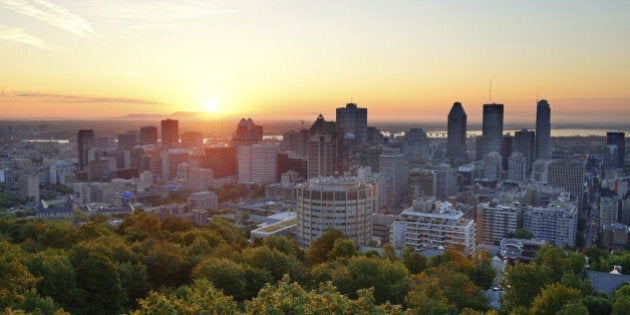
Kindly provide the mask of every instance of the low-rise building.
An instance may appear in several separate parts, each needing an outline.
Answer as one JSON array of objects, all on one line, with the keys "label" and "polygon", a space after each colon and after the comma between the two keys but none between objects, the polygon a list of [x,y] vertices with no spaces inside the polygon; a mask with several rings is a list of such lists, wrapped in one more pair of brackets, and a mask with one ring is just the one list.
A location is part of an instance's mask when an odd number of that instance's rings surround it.
[{"label": "low-rise building", "polygon": [[391,242],[398,248],[404,248],[410,246],[417,250],[425,248],[432,248],[449,247],[458,249],[467,254],[471,254],[475,251],[476,247],[475,239],[476,227],[474,220],[465,218],[463,212],[457,210],[448,202],[440,202],[433,198],[428,199],[417,199],[413,201],[413,205],[398,215],[393,224],[390,236]]},{"label": "low-rise building", "polygon": [[546,208],[538,207],[533,207],[526,210],[523,214],[523,228],[533,233],[535,238],[539,240],[543,240],[558,246],[575,246],[576,241],[577,223],[578,214],[577,207],[572,203],[561,201],[553,201]]}]

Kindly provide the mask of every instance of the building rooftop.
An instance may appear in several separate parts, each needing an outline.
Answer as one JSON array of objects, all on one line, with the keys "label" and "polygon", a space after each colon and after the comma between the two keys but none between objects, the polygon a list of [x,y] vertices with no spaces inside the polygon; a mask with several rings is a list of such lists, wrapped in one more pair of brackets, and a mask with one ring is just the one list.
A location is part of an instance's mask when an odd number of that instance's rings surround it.
[{"label": "building rooftop", "polygon": [[616,290],[625,284],[630,284],[630,275],[625,275],[618,273],[613,273],[593,271],[587,271],[587,275],[592,284],[595,291],[604,293],[608,295],[612,295]]}]

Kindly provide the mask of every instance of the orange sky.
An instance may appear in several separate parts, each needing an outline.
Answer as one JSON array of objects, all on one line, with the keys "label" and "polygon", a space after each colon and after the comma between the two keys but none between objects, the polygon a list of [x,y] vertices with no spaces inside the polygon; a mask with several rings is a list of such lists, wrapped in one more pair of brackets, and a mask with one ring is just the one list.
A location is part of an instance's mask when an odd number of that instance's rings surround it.
[{"label": "orange sky", "polygon": [[533,121],[537,93],[551,102],[554,121],[623,121],[630,117],[630,40],[629,1],[553,1],[513,2],[496,0],[479,3],[468,1],[418,2],[349,1],[257,0],[211,1],[173,0],[157,1],[123,0],[101,1],[13,0],[0,3],[0,108],[3,118],[87,118],[123,116],[129,114],[166,114],[178,111],[206,111],[212,118],[250,116],[256,118],[312,119],[319,111],[332,118],[334,110],[352,99],[361,106],[369,107],[369,120],[443,120],[454,101],[462,101],[471,121],[479,121],[482,104],[489,100],[489,83],[492,79],[492,101],[506,104],[506,121]]}]

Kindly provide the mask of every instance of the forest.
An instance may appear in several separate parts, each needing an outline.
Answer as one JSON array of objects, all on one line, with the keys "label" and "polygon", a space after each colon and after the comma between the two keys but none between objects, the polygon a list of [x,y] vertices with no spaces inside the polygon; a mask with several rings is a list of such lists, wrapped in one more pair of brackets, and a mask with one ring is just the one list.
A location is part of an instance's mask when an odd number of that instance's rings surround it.
[{"label": "forest", "polygon": [[[615,264],[630,271],[630,251],[611,252],[594,248],[578,252],[544,244],[530,264],[517,263],[506,268],[505,274],[499,274],[492,268],[490,256],[482,251],[468,258],[452,248],[429,258],[408,248],[400,256],[388,243],[379,250],[359,252],[355,244],[338,230],[329,229],[307,248],[300,248],[295,241],[284,237],[271,237],[250,242],[243,231],[232,222],[216,215],[207,226],[197,227],[187,220],[175,218],[159,219],[155,214],[138,211],[121,219],[120,223],[112,226],[110,218],[97,216],[79,224],[80,218],[59,220],[0,219],[0,313],[5,314],[573,314],[626,314],[630,306],[630,285],[622,286],[611,296],[595,292],[585,273],[585,256],[589,257],[591,270],[610,271]],[[500,309],[492,309],[483,291],[497,286],[505,290]]]}]

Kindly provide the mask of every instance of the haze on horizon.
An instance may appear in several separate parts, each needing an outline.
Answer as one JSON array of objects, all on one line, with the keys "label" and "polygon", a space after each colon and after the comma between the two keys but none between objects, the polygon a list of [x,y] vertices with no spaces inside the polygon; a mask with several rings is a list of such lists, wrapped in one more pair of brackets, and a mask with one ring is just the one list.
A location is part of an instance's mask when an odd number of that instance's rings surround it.
[{"label": "haze on horizon", "polygon": [[161,0],[81,0],[12,0],[0,2],[0,118],[82,118],[115,117],[131,114],[167,114],[175,112],[206,112],[210,118],[251,117],[258,119],[313,119],[319,112],[333,119],[335,110],[351,100],[369,109],[369,120],[443,121],[454,100],[462,102],[471,122],[480,121],[482,104],[489,102],[489,82],[492,78],[492,101],[505,104],[506,122],[534,121],[536,96],[550,100],[554,122],[624,122],[630,115],[630,40],[629,1],[487,1],[482,3],[469,1],[422,2],[409,0],[396,2],[374,1],[235,0],[225,1]]}]

